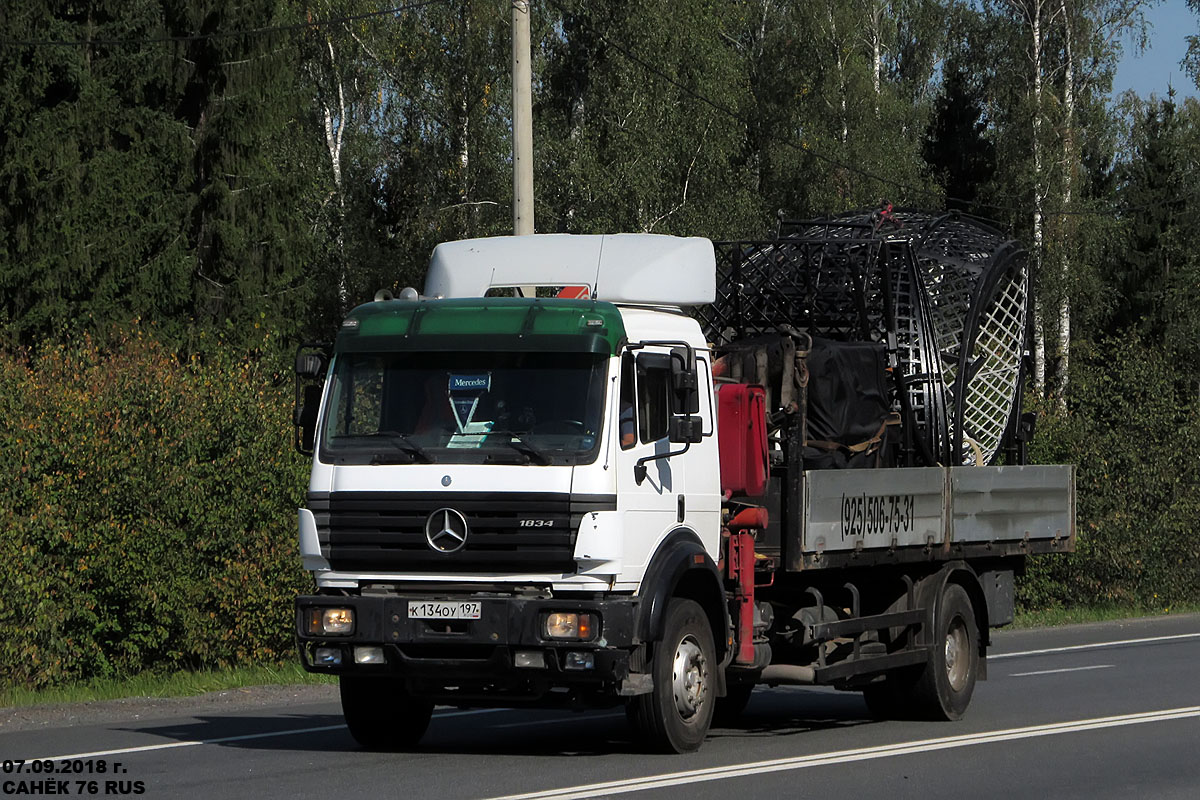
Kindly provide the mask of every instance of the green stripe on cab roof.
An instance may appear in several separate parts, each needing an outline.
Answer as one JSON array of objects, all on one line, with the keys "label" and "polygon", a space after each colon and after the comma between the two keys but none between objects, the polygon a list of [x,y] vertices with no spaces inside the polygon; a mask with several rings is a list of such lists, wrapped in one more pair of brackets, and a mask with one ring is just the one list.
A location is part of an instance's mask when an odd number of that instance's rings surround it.
[{"label": "green stripe on cab roof", "polygon": [[336,345],[337,352],[458,351],[493,350],[513,351],[588,352],[614,356],[626,336],[619,310],[611,303],[589,300],[505,298],[456,298],[452,299],[405,301],[401,300],[377,301],[357,306],[343,321]]}]

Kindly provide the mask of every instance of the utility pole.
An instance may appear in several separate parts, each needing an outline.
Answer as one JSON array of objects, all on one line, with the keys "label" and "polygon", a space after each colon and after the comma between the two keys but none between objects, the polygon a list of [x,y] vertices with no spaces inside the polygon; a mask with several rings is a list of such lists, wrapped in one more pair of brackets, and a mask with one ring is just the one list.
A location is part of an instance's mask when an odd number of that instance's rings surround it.
[{"label": "utility pole", "polygon": [[519,235],[534,234],[534,202],[532,136],[532,77],[530,49],[530,0],[512,0],[512,21],[513,147],[513,206],[514,234]]}]

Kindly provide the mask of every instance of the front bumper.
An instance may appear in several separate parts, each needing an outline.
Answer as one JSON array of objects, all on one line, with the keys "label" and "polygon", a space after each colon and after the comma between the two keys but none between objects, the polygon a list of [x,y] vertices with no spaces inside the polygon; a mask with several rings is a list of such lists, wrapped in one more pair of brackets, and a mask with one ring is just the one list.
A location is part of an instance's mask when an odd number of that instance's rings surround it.
[{"label": "front bumper", "polygon": [[[635,639],[636,598],[625,596],[600,599],[533,599],[490,595],[420,596],[384,595],[376,596],[301,596],[296,601],[296,629],[301,660],[306,670],[326,674],[399,677],[405,680],[411,692],[436,698],[478,701],[491,697],[537,701],[562,688],[615,696],[640,693],[641,677],[630,678],[630,659],[638,643]],[[543,634],[543,619],[551,612],[589,612],[600,619],[597,636],[591,641],[551,640]],[[479,620],[431,620],[407,618],[409,600],[480,601]],[[354,632],[345,636],[309,635],[304,623],[311,608],[353,608],[355,620]],[[383,664],[356,664],[354,647],[381,647],[385,658]],[[340,665],[317,664],[314,657],[317,648],[335,648],[341,651]],[[543,653],[540,666],[516,666],[514,655],[518,654]],[[591,668],[573,668],[579,661],[578,653],[590,655]]]}]

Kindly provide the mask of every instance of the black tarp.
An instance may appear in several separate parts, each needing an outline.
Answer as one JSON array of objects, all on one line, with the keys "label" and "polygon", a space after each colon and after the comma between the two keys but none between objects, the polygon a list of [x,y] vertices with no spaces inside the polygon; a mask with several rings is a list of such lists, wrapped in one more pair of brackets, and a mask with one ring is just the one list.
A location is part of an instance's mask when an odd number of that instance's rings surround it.
[{"label": "black tarp", "polygon": [[883,343],[865,342],[845,342],[814,338],[806,362],[809,376],[807,392],[807,446],[804,450],[805,469],[874,467],[883,465],[887,449],[887,433],[893,426],[885,424],[892,418],[886,369],[886,352]]}]

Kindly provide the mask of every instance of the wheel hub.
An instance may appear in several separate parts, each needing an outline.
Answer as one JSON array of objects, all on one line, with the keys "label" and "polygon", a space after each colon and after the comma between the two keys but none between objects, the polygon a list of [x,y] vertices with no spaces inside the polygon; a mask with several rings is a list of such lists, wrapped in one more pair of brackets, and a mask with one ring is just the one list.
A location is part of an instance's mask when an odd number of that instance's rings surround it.
[{"label": "wheel hub", "polygon": [[965,623],[960,619],[956,618],[950,626],[946,636],[944,654],[945,665],[948,681],[953,690],[958,691],[962,690],[966,684],[970,658]]},{"label": "wheel hub", "polygon": [[672,670],[672,686],[675,705],[681,717],[686,720],[695,716],[705,701],[708,690],[708,667],[702,651],[694,637],[689,635],[679,643],[674,656]]}]

